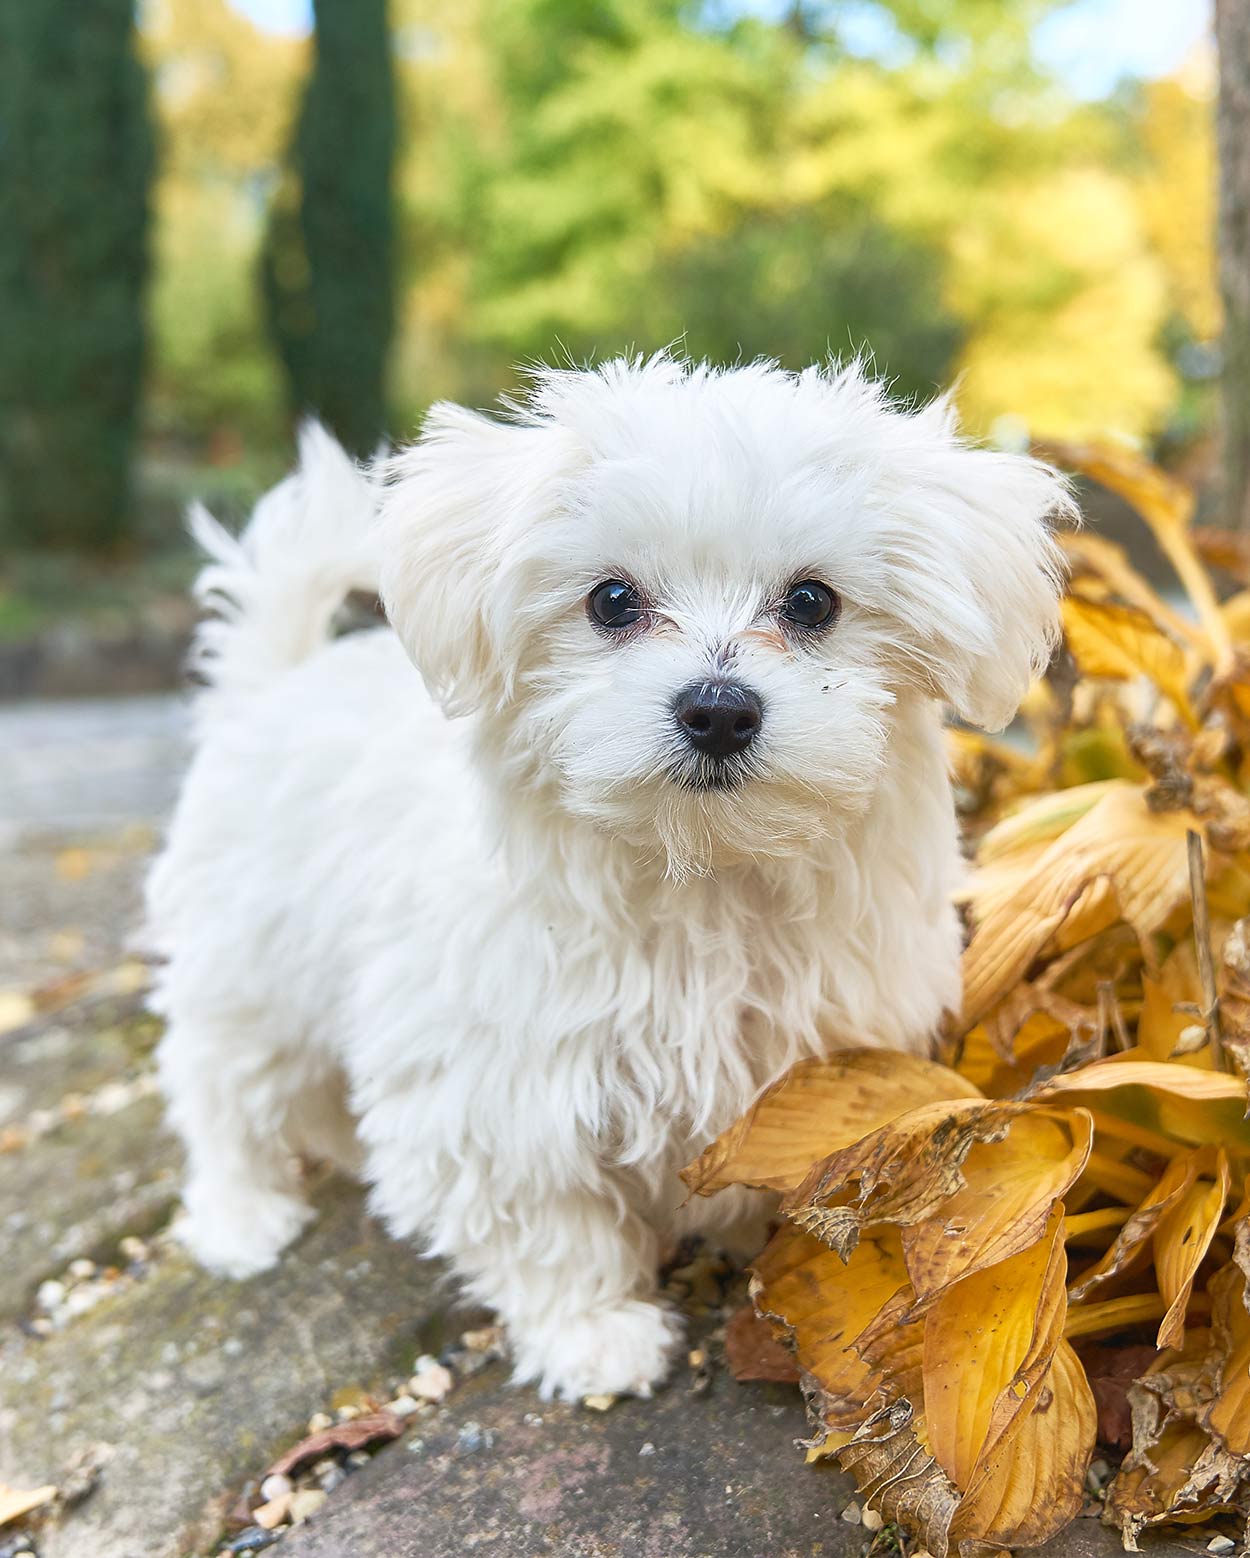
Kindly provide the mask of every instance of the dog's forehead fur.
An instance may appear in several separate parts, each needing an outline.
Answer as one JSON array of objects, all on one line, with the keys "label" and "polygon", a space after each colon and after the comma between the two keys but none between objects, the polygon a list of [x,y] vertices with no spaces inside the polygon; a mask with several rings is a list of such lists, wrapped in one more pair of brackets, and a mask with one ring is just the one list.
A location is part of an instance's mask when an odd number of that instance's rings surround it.
[{"label": "dog's forehead fur", "polygon": [[1003,724],[1046,654],[1055,629],[1058,558],[1046,517],[1068,506],[1062,479],[1036,460],[975,447],[960,437],[946,401],[917,410],[895,405],[859,362],[789,373],[768,362],[722,369],[661,357],[613,361],[593,370],[543,370],[504,423],[447,404],[432,408],[421,441],[391,462],[382,528],[383,592],[396,627],[428,681],[457,708],[481,701],[488,680],[509,687],[508,664],[535,651],[531,635],[577,606],[598,579],[624,573],[643,585],[657,605],[713,615],[744,629],[797,577],[823,577],[851,604],[878,618],[890,659],[919,666],[921,678],[977,724]]}]

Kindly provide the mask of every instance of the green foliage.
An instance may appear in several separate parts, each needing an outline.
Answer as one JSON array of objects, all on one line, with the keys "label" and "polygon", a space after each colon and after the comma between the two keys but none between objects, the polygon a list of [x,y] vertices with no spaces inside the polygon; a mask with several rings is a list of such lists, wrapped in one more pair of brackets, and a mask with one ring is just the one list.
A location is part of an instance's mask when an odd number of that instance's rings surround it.
[{"label": "green foliage", "polygon": [[386,0],[316,0],[315,58],[292,149],[289,169],[273,201],[263,258],[263,281],[271,329],[288,375],[291,408],[296,415],[315,411],[357,454],[369,453],[386,431],[387,360],[393,324],[392,233],[392,173],[395,133],[394,85]]},{"label": "green foliage", "polygon": [[130,462],[143,362],[143,295],[147,272],[148,191],[154,158],[145,73],[134,52],[133,0],[36,0],[0,0],[0,412],[0,518],[6,537],[44,546],[107,547],[119,541],[127,524]]}]

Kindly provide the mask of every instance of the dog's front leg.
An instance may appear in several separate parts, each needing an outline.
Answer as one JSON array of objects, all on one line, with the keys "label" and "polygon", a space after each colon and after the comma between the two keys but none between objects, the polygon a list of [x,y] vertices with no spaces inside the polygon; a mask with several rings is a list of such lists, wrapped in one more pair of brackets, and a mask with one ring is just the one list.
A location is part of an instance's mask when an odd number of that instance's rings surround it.
[{"label": "dog's front leg", "polygon": [[665,1374],[681,1333],[678,1319],[656,1299],[657,1238],[631,1208],[622,1192],[587,1154],[570,1175],[567,1160],[556,1177],[550,1154],[484,1158],[475,1148],[458,1152],[453,1166],[445,1157],[423,1182],[417,1207],[411,1137],[390,1149],[375,1143],[370,1152],[369,1176],[373,1183],[372,1203],[397,1235],[421,1235],[430,1253],[450,1259],[469,1294],[496,1311],[508,1330],[517,1380],[537,1382],[543,1395],[573,1398],[602,1393],[648,1394]]}]

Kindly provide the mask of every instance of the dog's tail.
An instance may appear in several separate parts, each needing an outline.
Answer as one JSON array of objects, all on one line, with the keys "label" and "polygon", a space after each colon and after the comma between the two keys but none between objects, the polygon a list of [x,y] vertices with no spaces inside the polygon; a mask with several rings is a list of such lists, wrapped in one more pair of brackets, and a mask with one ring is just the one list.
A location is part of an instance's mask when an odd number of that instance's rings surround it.
[{"label": "dog's tail", "polygon": [[300,430],[298,468],[260,499],[247,526],[238,537],[232,536],[200,505],[193,505],[188,518],[190,533],[210,559],[194,585],[194,594],[208,613],[193,639],[190,667],[210,689],[210,702],[256,690],[312,653],[326,639],[333,614],[352,590],[378,590],[372,522],[377,503],[371,481],[322,426],[309,420]]}]

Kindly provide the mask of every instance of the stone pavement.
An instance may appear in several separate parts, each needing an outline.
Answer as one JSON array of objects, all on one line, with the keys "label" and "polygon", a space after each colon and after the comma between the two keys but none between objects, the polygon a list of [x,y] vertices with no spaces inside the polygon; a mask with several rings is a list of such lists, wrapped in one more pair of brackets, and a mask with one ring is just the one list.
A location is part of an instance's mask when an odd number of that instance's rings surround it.
[{"label": "stone pavement", "polygon": [[[162,1128],[150,1073],[158,1026],[143,1014],[132,972],[88,980],[85,970],[116,970],[133,924],[143,864],[173,794],[185,744],[181,705],[168,699],[0,710],[0,1459],[0,1485],[63,1490],[36,1521],[0,1528],[0,1556],[28,1550],[44,1558],[192,1558],[270,1541],[266,1534],[240,1535],[266,1469],[309,1428],[401,1396],[406,1432],[377,1453],[328,1451],[302,1477],[316,1511],[273,1549],[288,1558],[531,1558],[860,1558],[873,1539],[841,1514],[853,1501],[848,1482],[830,1467],[806,1467],[792,1442],[805,1430],[798,1394],[790,1387],[737,1384],[724,1369],[715,1335],[719,1290],[692,1280],[689,1302],[708,1365],[682,1366],[654,1401],[622,1401],[606,1412],[546,1403],[509,1385],[500,1361],[471,1372],[456,1338],[485,1318],[460,1315],[438,1269],[386,1238],[365,1214],[356,1188],[318,1176],[314,1194],[323,1214],[276,1272],[243,1284],[219,1281],[196,1271],[167,1236],[177,1202],[178,1154]],[[442,1355],[457,1368],[457,1385],[439,1405],[401,1394],[420,1354]],[[1119,1544],[1090,1519],[1048,1548],[1050,1558],[1109,1558]]]}]

